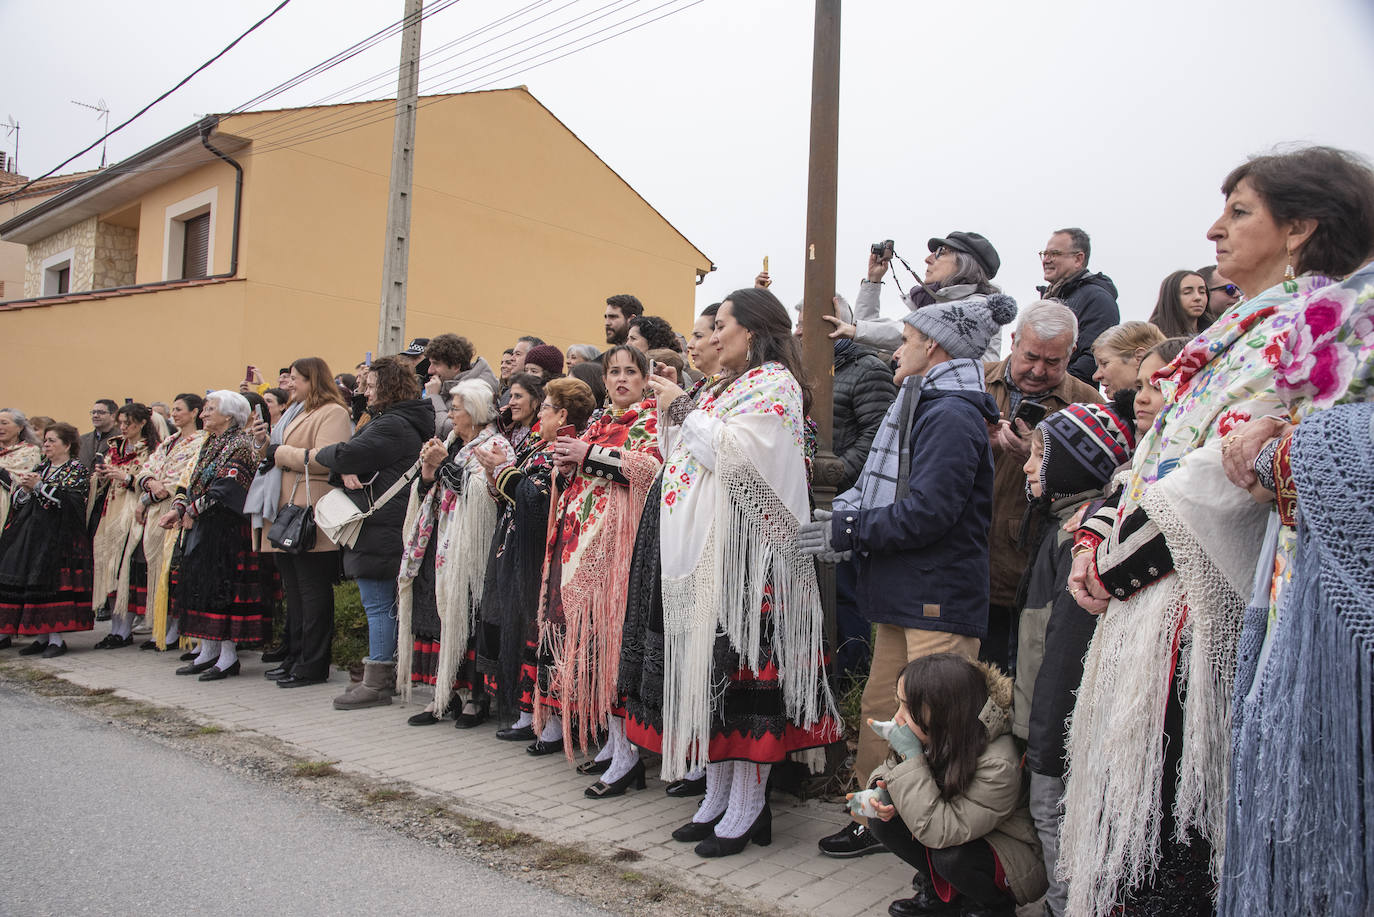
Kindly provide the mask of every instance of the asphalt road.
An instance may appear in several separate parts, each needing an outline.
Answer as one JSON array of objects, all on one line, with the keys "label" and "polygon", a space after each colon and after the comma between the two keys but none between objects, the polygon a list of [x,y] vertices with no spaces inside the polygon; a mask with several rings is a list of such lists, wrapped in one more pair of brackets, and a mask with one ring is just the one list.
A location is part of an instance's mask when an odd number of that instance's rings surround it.
[{"label": "asphalt road", "polygon": [[575,917],[608,913],[495,872],[485,866],[238,776],[27,695],[0,687],[0,772],[7,788],[0,809],[0,914],[33,917],[40,915],[189,915],[258,913],[295,917],[407,913],[526,917],[544,914]]}]

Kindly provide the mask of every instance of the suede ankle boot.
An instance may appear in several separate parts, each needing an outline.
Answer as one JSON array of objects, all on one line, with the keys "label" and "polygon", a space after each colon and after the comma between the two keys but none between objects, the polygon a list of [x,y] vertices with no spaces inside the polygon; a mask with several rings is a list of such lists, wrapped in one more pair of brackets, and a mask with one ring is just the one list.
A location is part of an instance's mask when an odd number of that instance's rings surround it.
[{"label": "suede ankle boot", "polygon": [[396,668],[395,664],[366,661],[364,665],[364,676],[361,682],[352,686],[342,695],[333,700],[334,709],[351,710],[391,704],[394,693],[395,672]]}]

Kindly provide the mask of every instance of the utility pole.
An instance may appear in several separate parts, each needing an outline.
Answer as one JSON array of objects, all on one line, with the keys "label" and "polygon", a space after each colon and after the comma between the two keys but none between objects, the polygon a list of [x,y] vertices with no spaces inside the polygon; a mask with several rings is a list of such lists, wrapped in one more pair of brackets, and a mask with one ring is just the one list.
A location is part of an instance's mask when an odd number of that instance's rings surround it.
[{"label": "utility pole", "polygon": [[[818,507],[829,509],[843,472],[841,462],[833,453],[833,341],[827,336],[832,327],[821,318],[834,313],[833,298],[836,292],[836,247],[841,0],[816,0],[815,11],[812,96],[803,310],[803,363],[812,388],[811,415],[818,428],[817,453],[813,462],[813,494]],[[826,628],[831,647],[836,646],[834,566],[820,563],[818,570],[826,617]]]},{"label": "utility pole", "polygon": [[398,77],[392,161],[391,165],[377,354],[381,356],[399,353],[403,346],[406,320],[406,303],[411,214],[411,198],[413,178],[422,11],[423,0],[407,0]]}]

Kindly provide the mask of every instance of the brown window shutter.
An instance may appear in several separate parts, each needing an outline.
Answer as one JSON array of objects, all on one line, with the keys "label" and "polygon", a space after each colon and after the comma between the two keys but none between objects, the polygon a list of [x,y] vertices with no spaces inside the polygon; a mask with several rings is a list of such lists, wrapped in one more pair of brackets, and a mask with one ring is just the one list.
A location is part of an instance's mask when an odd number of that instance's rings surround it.
[{"label": "brown window shutter", "polygon": [[210,220],[210,214],[206,213],[184,221],[183,270],[181,279],[192,279],[203,278],[208,275],[208,247]]}]

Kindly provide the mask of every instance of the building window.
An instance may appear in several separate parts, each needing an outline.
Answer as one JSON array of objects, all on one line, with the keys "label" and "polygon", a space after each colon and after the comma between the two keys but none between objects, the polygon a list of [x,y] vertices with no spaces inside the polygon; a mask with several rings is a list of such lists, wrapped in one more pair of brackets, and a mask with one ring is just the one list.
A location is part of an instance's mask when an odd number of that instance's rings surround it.
[{"label": "building window", "polygon": [[167,207],[165,213],[165,236],[163,280],[173,280],[203,278],[214,274],[215,223],[217,188],[211,188]]},{"label": "building window", "polygon": [[72,248],[49,257],[42,262],[42,286],[41,295],[46,296],[64,295],[71,291],[71,267],[76,250]]}]

